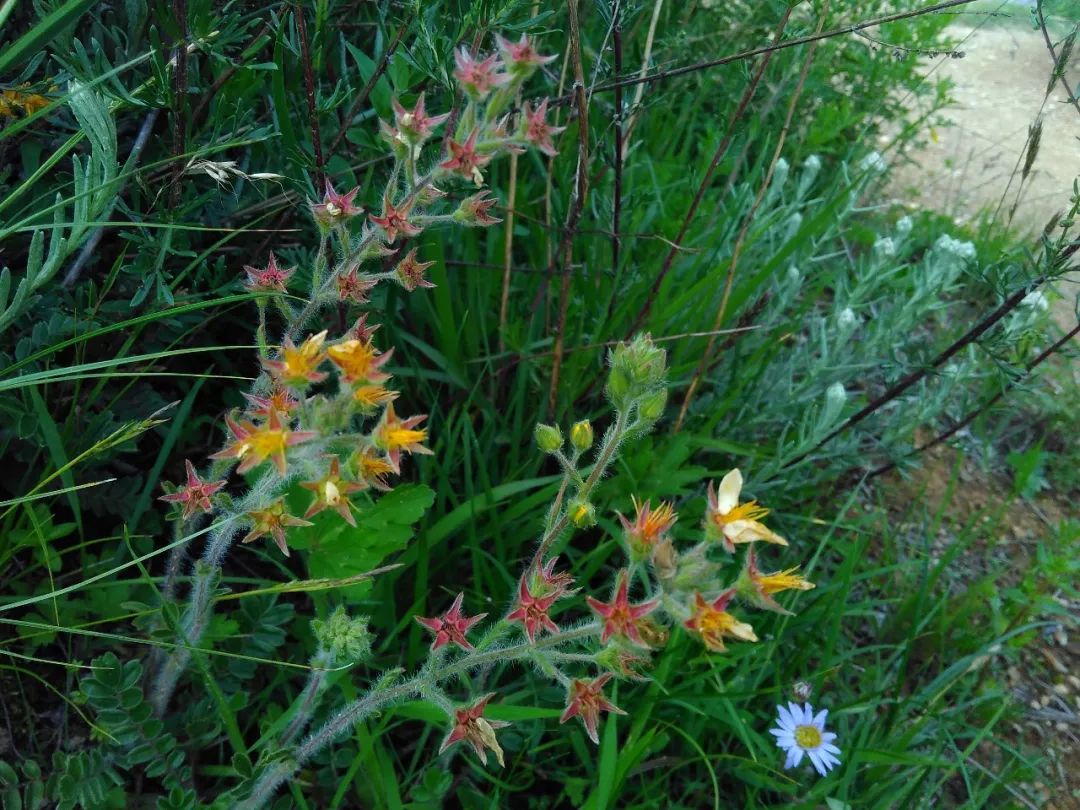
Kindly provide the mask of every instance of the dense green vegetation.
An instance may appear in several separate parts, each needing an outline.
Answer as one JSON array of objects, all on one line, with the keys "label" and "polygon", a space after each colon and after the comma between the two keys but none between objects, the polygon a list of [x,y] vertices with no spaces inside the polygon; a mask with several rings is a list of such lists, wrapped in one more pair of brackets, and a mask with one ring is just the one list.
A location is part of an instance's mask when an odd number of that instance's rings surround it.
[{"label": "dense green vegetation", "polygon": [[[568,690],[537,666],[491,665],[451,684],[455,703],[498,692],[487,716],[513,724],[497,732],[506,766],[483,765],[464,745],[436,753],[451,723],[438,694],[402,694],[305,759],[276,794],[276,807],[840,807],[1009,806],[1046,776],[1047,751],[1009,730],[1020,711],[1001,676],[1076,599],[1076,510],[1040,526],[1034,553],[1010,558],[997,542],[1042,492],[1067,505],[1078,492],[1076,381],[1060,359],[1073,349],[1039,304],[1046,283],[1076,267],[1078,193],[1033,244],[989,221],[964,231],[933,211],[897,211],[880,203],[894,152],[875,152],[881,131],[898,132],[897,152],[926,129],[908,115],[912,93],[939,111],[950,88],[919,73],[917,55],[949,52],[948,13],[917,14],[914,0],[546,4],[518,2],[109,3],[0,3],[0,486],[0,685],[5,696],[0,790],[11,807],[235,807],[343,707],[423,666],[432,636],[412,618],[440,616],[462,591],[467,615],[512,611],[520,573],[569,496],[559,462],[536,447],[534,426],[591,420],[599,447],[620,414],[647,411],[656,381],[621,404],[606,364],[615,344],[646,332],[666,355],[667,407],[659,421],[646,419],[585,497],[596,518],[552,537],[551,549],[583,590],[555,617],[565,628],[590,616],[584,596],[608,599],[634,502],[671,502],[679,517],[670,533],[680,552],[701,541],[707,486],[737,467],[789,547],[758,549],[767,571],[797,566],[817,587],[779,599],[794,615],[736,610],[758,637],[714,653],[676,622],[655,640],[648,681],[612,680],[606,693],[628,716],[603,715],[596,746],[580,724],[558,725]],[[232,439],[223,417],[266,383],[258,363],[288,330],[342,337],[364,313],[389,361],[400,415],[426,413],[430,456],[408,455],[390,493],[357,496],[356,528],[329,510],[288,532],[290,557],[265,540],[231,547],[220,574],[201,564],[208,521],[182,522],[159,497],[184,481],[189,458],[206,481],[227,478],[227,463],[206,461]],[[385,211],[383,190],[402,182],[378,125],[424,94],[429,112],[470,116],[453,74],[455,48],[492,53],[496,34],[530,37],[542,54],[557,54],[505,102],[518,115],[550,97],[557,156],[533,148],[482,167],[502,223],[474,229],[435,219],[414,241],[434,289],[379,284],[366,303],[334,302],[303,323],[296,314],[353,244],[338,232],[324,245],[313,210],[327,179],[375,216]],[[838,736],[842,764],[826,777],[784,766],[769,726],[802,681]],[[953,507],[967,458],[1008,484],[973,512]],[[902,483],[937,437],[952,448],[940,492]],[[285,296],[245,288],[245,266],[265,267],[270,251],[296,272]],[[1076,30],[1065,9],[1047,4],[1048,29],[1066,64]],[[230,477],[218,514],[239,513],[263,477]],[[185,609],[201,586],[212,609],[196,635]],[[715,596],[743,562],[716,548]],[[886,15],[905,17],[853,34],[813,37]],[[312,494],[285,480],[291,514],[303,514]],[[478,189],[447,181],[447,213]],[[173,664],[177,691],[162,690],[160,672]],[[401,256],[370,262],[389,274]],[[631,601],[644,599],[644,564]]]}]

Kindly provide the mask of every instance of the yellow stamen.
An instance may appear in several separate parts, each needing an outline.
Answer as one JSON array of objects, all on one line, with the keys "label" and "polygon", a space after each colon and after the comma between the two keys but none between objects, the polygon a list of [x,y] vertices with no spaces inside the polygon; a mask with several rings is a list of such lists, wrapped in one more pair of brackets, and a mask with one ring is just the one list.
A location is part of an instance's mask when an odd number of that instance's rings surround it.
[{"label": "yellow stamen", "polygon": [[768,515],[770,510],[768,508],[758,505],[756,501],[749,501],[749,502],[738,505],[728,512],[721,515],[717,514],[715,517],[716,521],[721,525],[733,522],[737,520],[752,520],[756,521]]},{"label": "yellow stamen", "polygon": [[808,590],[813,589],[815,585],[795,573],[799,568],[792,568],[786,570],[764,575],[757,577],[757,582],[763,593],[770,595],[791,589],[798,590]]},{"label": "yellow stamen", "polygon": [[248,451],[260,458],[265,458],[285,451],[287,444],[287,435],[285,431],[275,430],[262,430],[249,435],[246,440],[238,449],[237,457],[243,457]]},{"label": "yellow stamen", "polygon": [[356,380],[362,380],[367,378],[371,372],[373,363],[378,353],[370,342],[364,343],[358,340],[350,340],[341,344],[329,347],[328,352],[332,361],[339,366],[348,378]]},{"label": "yellow stamen", "polygon": [[414,444],[419,444],[424,442],[427,437],[427,430],[420,430],[397,428],[386,430],[383,439],[388,449],[401,448],[406,448]]}]

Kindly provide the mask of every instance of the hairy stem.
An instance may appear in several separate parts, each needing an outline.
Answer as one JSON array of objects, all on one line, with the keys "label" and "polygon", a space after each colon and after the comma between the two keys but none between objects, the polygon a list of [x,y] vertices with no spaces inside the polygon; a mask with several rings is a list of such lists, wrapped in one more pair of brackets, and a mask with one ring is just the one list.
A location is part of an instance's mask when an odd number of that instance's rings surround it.
[{"label": "hairy stem", "polygon": [[526,641],[500,648],[484,651],[475,650],[445,665],[429,670],[424,668],[417,675],[396,684],[377,685],[362,697],[345,706],[296,748],[292,757],[273,764],[258,777],[247,800],[237,806],[242,810],[255,810],[268,802],[279,786],[290,779],[310,759],[376,711],[401,699],[430,692],[441,682],[460,674],[484,665],[532,657],[534,650],[554,647],[584,638],[597,632],[599,623],[590,623],[540,639],[533,644]]}]

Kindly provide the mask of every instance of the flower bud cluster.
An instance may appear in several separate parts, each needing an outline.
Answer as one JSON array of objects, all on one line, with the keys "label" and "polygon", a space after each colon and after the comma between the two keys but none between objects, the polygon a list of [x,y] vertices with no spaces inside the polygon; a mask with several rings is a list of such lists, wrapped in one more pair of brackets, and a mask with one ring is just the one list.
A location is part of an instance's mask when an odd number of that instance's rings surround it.
[{"label": "flower bud cluster", "polygon": [[334,664],[350,664],[365,660],[370,656],[373,637],[368,625],[368,616],[350,617],[341,605],[331,615],[324,620],[314,619],[311,623],[312,630],[320,649],[326,650]]}]

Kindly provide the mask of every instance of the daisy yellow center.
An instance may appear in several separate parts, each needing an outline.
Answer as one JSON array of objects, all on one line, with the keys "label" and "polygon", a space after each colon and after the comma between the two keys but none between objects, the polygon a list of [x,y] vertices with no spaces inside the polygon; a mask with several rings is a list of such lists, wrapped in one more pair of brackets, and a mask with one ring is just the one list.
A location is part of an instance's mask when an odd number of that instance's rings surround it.
[{"label": "daisy yellow center", "polygon": [[796,727],[794,734],[795,741],[802,749],[814,749],[821,745],[823,741],[821,731],[816,727],[812,725],[801,725]]},{"label": "daisy yellow center", "polygon": [[764,517],[769,513],[769,509],[758,505],[755,501],[750,501],[736,506],[726,513],[716,515],[714,520],[721,525],[731,523],[738,520],[759,520]]},{"label": "daisy yellow center", "polygon": [[241,457],[250,452],[261,459],[284,451],[287,445],[287,432],[275,430],[266,430],[250,434],[238,449],[237,457]]}]

